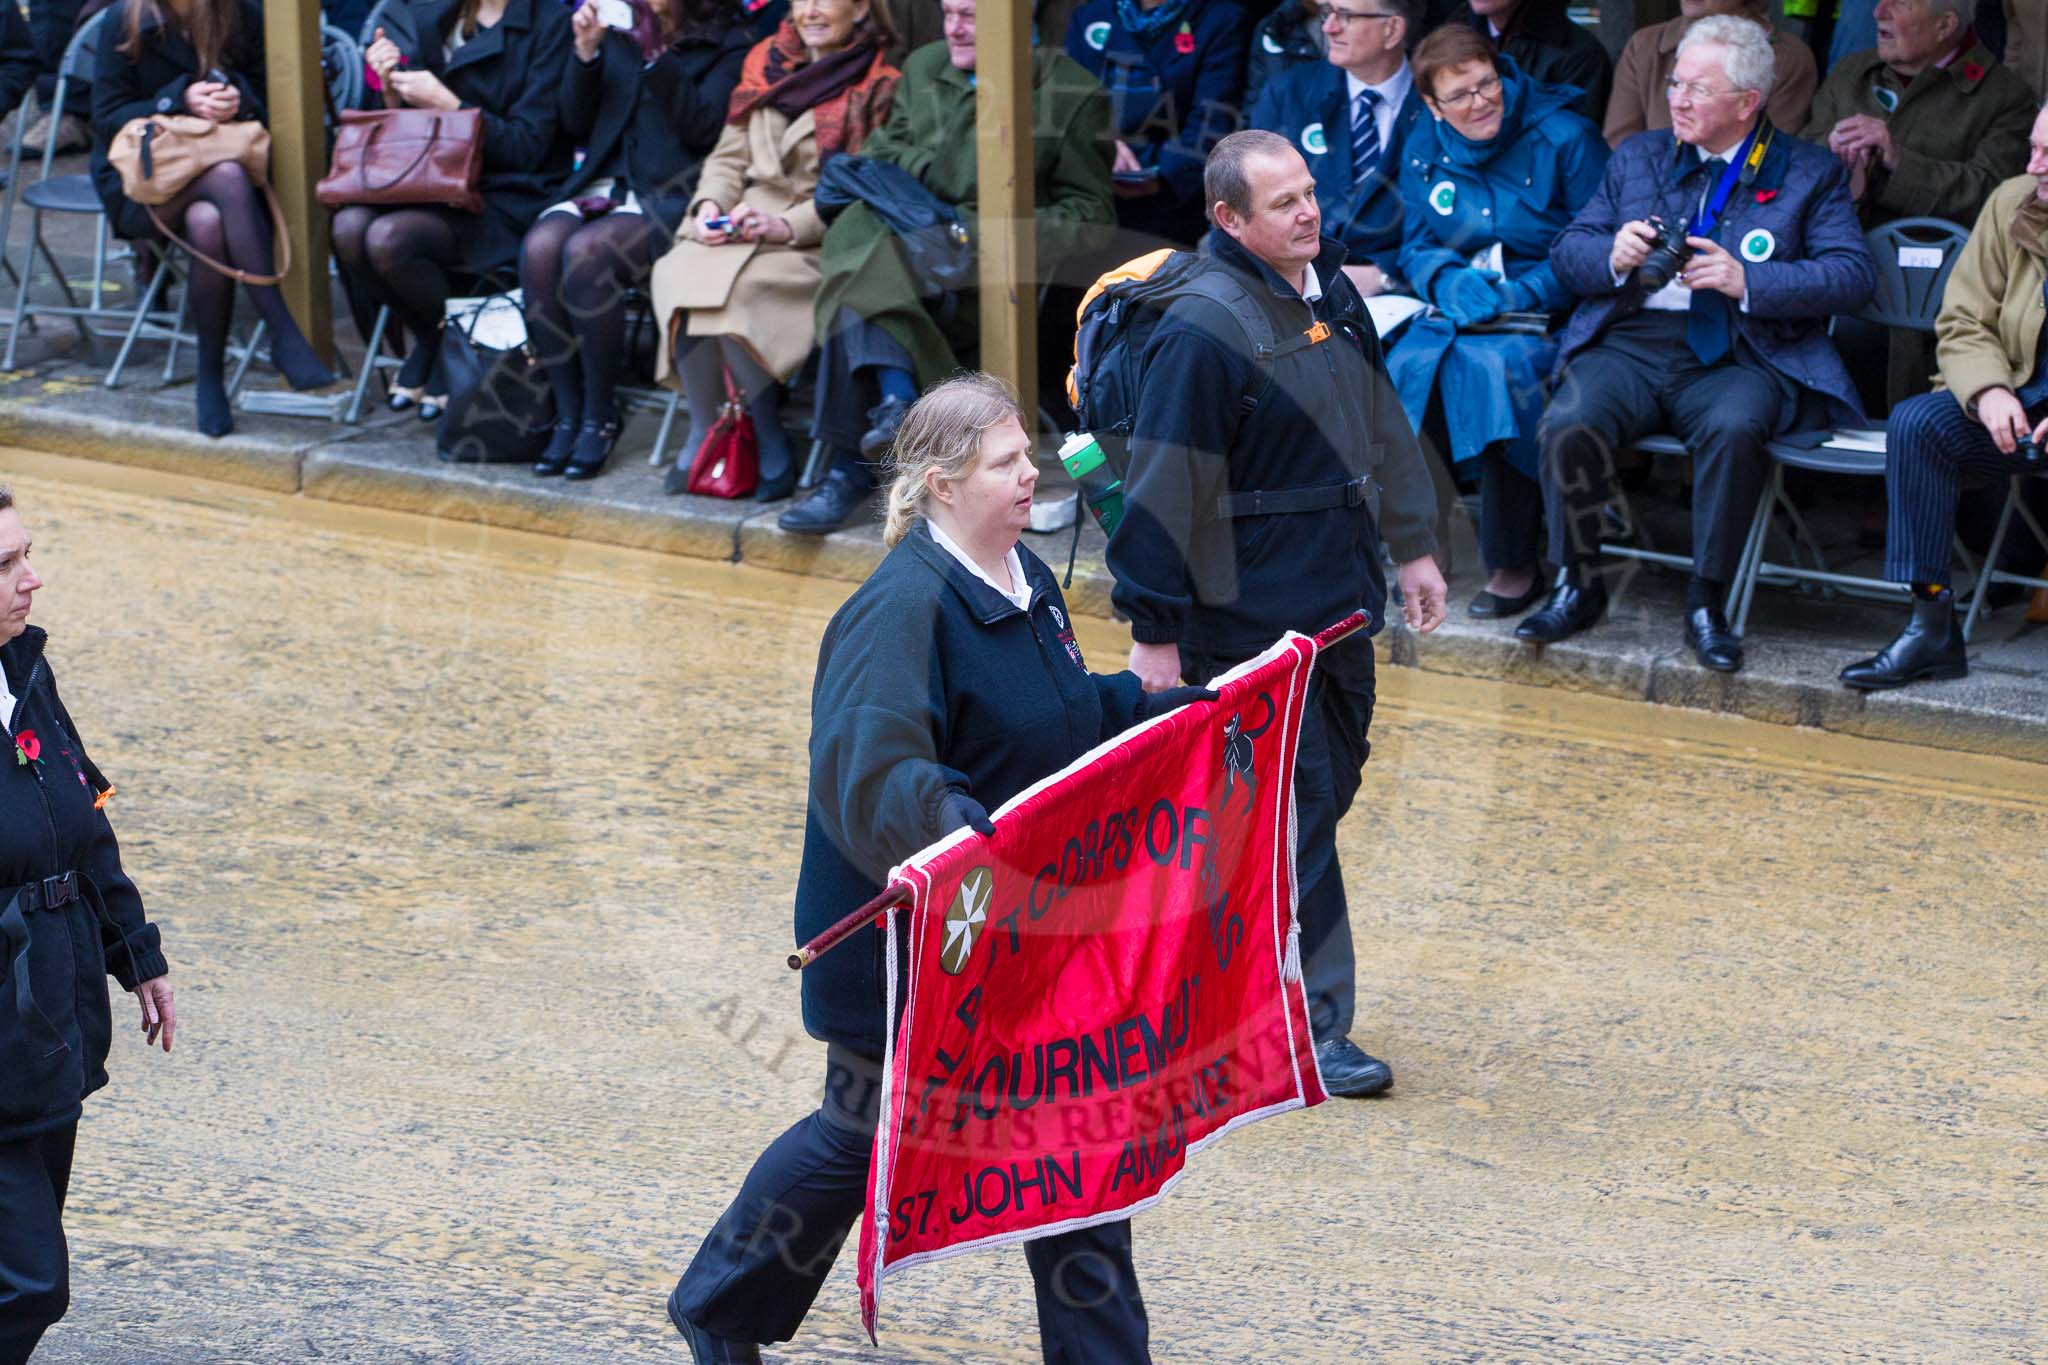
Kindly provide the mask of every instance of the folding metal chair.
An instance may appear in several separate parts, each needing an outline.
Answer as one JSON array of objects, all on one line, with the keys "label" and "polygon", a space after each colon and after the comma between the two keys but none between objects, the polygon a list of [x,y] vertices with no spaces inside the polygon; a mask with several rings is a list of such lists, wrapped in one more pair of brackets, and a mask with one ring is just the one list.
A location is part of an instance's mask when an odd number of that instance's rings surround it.
[{"label": "folding metal chair", "polygon": [[2048,577],[2035,577],[2001,570],[1996,566],[2015,515],[2025,523],[2038,545],[2048,546],[2048,535],[2025,502],[2025,481],[2030,478],[2048,478],[2048,473],[2015,475],[2011,478],[2008,494],[1996,526],[1993,538],[1977,577],[1969,609],[1962,627],[1963,638],[1967,641],[1979,616],[1985,608],[1988,588],[1997,582],[2048,590]]},{"label": "folding metal chair", "polygon": [[[1689,572],[1694,566],[1693,555],[1656,550],[1647,546],[1617,542],[1603,542],[1600,547],[1602,553],[1612,557],[1652,563]],[[1734,575],[1731,580],[1723,608],[1732,618],[1736,611],[1743,586],[1750,574],[1750,566],[1759,549],[1759,527],[1754,518]],[[1636,440],[1633,448],[1648,454],[1666,456],[1682,456],[1688,453],[1684,443],[1674,435],[1656,434]],[[1732,626],[1737,635],[1742,634],[1742,624],[1738,621]]]}]

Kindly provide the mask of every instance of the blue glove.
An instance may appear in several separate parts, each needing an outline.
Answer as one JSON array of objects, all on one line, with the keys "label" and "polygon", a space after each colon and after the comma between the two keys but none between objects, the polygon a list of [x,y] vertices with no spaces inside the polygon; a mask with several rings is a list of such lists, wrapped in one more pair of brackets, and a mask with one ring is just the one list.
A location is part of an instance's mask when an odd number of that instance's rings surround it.
[{"label": "blue glove", "polygon": [[1504,310],[1493,274],[1468,267],[1453,267],[1440,272],[1431,284],[1432,301],[1456,326],[1464,327],[1488,321]]},{"label": "blue glove", "polygon": [[1526,278],[1503,280],[1494,286],[1501,303],[1501,312],[1523,311],[1549,311],[1543,308],[1541,296],[1536,286]]},{"label": "blue glove", "polygon": [[949,789],[942,798],[939,807],[939,825],[942,836],[964,826],[985,837],[994,837],[995,828],[985,808],[967,793],[956,789]]}]

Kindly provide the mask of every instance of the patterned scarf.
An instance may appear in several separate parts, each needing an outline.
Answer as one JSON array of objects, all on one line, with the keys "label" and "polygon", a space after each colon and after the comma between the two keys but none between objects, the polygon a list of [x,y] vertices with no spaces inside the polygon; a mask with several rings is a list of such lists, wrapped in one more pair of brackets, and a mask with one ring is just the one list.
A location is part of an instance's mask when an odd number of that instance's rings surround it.
[{"label": "patterned scarf", "polygon": [[869,132],[885,121],[900,72],[890,64],[872,28],[864,22],[850,47],[813,62],[793,24],[785,20],[774,35],[753,47],[745,58],[739,83],[729,103],[728,123],[742,125],[754,110],[766,104],[793,120],[807,110],[813,112],[820,158],[856,150]]},{"label": "patterned scarf", "polygon": [[1125,32],[1141,40],[1149,38],[1180,22],[1189,0],[1168,0],[1149,11],[1144,9],[1134,0],[1117,0],[1118,22]]}]

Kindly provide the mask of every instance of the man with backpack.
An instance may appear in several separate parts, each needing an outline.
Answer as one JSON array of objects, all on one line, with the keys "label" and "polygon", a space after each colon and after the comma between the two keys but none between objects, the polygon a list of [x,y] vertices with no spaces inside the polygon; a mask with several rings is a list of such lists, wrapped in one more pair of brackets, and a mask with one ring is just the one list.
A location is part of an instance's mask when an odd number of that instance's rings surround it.
[{"label": "man with backpack", "polygon": [[[1346,249],[1322,234],[1313,175],[1289,140],[1272,132],[1244,131],[1221,139],[1206,162],[1203,191],[1213,225],[1202,259],[1178,253],[1137,262],[1174,286],[1109,313],[1128,320],[1114,337],[1085,320],[1076,381],[1084,415],[1098,433],[1121,426],[1129,439],[1123,510],[1107,549],[1115,606],[1132,621],[1131,668],[1151,691],[1209,678],[1263,650],[1287,629],[1313,634],[1363,606],[1375,634],[1384,623],[1383,537],[1396,565],[1407,624],[1426,633],[1444,617],[1445,583],[1434,559],[1436,504],[1431,477],[1384,369],[1378,337],[1357,291],[1342,271]],[[1354,963],[1335,837],[1362,779],[1374,700],[1373,643],[1363,633],[1325,653],[1312,684],[1296,765],[1297,863],[1304,975],[1325,1086],[1334,1095],[1369,1096],[1391,1085],[1391,1069],[1353,1045]],[[1091,366],[1136,374],[1126,425],[1089,383]]]}]

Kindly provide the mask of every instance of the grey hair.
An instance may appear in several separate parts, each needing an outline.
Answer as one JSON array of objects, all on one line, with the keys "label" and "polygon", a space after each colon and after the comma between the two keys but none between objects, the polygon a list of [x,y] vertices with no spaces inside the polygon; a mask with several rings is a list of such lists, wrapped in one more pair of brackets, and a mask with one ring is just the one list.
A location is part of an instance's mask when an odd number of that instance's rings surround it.
[{"label": "grey hair", "polygon": [[1221,202],[1240,215],[1249,216],[1251,210],[1250,185],[1245,163],[1253,156],[1275,156],[1294,151],[1293,144],[1286,137],[1270,131],[1253,129],[1231,133],[1218,141],[1208,156],[1204,169],[1204,199],[1213,222],[1215,204]]},{"label": "grey hair", "polygon": [[1752,20],[1730,15],[1715,15],[1698,19],[1686,29],[1678,50],[1681,57],[1689,47],[1711,45],[1722,48],[1724,73],[1734,89],[1750,91],[1767,97],[1775,83],[1775,58],[1768,30]]},{"label": "grey hair", "polygon": [[1024,421],[1017,394],[1004,380],[984,372],[967,372],[948,379],[929,389],[906,414],[895,440],[883,538],[887,547],[898,545],[917,517],[924,516],[929,496],[929,475],[955,480],[965,477],[978,456],[982,434],[1008,420]]},{"label": "grey hair", "polygon": [[1975,5],[1974,0],[1927,0],[1930,10],[1938,14],[1946,14],[1956,18],[1961,26],[1966,28],[1973,22]]},{"label": "grey hair", "polygon": [[14,506],[14,496],[10,487],[4,484],[0,484],[0,511],[6,511]]}]

